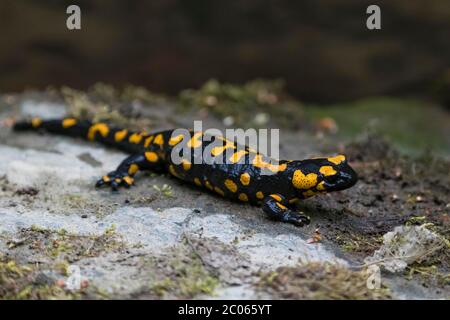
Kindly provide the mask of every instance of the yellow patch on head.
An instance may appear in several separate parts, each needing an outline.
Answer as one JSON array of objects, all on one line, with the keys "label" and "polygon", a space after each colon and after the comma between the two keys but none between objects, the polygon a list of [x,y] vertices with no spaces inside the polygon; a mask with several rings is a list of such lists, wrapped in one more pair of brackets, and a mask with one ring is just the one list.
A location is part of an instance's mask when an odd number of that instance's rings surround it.
[{"label": "yellow patch on head", "polygon": [[325,176],[329,176],[334,175],[338,172],[331,166],[322,166],[319,170],[319,172]]},{"label": "yellow patch on head", "polygon": [[158,155],[154,152],[145,152],[144,154],[146,159],[150,162],[154,162],[158,161]]},{"label": "yellow patch on head", "polygon": [[128,130],[124,129],[123,130],[117,131],[114,136],[115,141],[118,142],[122,141],[127,135],[128,134]]},{"label": "yellow patch on head", "polygon": [[62,121],[62,127],[64,128],[68,128],[73,126],[76,125],[77,121],[75,118],[67,118]]},{"label": "yellow patch on head", "polygon": [[236,152],[229,158],[230,162],[234,164],[239,162],[242,157],[249,152],[245,151],[246,150],[240,150]]},{"label": "yellow patch on head", "polygon": [[338,156],[328,158],[327,160],[330,162],[335,163],[333,164],[338,165],[346,159],[344,155],[336,155]]},{"label": "yellow patch on head", "polygon": [[188,170],[192,167],[192,163],[185,159],[182,159],[181,163],[182,163],[183,168],[186,172]]},{"label": "yellow patch on head", "polygon": [[238,187],[237,187],[236,183],[235,183],[231,180],[230,179],[226,179],[224,182],[224,184],[228,190],[229,190],[234,193],[237,192]]},{"label": "yellow patch on head", "polygon": [[173,146],[177,144],[183,140],[184,136],[185,135],[181,134],[174,137],[171,137],[168,142],[170,146]]},{"label": "yellow patch on head", "polygon": [[197,148],[201,146],[202,145],[202,141],[198,138],[201,138],[202,136],[202,132],[196,132],[187,143],[187,147],[192,148]]},{"label": "yellow patch on head", "polygon": [[240,200],[246,202],[248,201],[248,196],[244,193],[240,193],[238,197],[239,199]]},{"label": "yellow patch on head", "polygon": [[243,173],[240,177],[240,183],[241,181],[242,185],[246,185],[245,186],[249,184],[250,182],[251,177],[250,176],[248,173]]},{"label": "yellow patch on head", "polygon": [[102,177],[102,180],[105,182],[109,182],[110,181],[110,177],[106,175]]},{"label": "yellow patch on head", "polygon": [[214,187],[214,191],[222,196],[226,196],[225,195],[224,191],[223,191],[219,188],[218,187]]},{"label": "yellow patch on head", "polygon": [[323,181],[319,183],[316,188],[318,191],[323,191],[327,190],[325,188],[325,182]]},{"label": "yellow patch on head", "polygon": [[158,134],[154,139],[153,143],[158,145],[162,146],[164,142],[163,136],[162,134]]},{"label": "yellow patch on head", "polygon": [[263,199],[264,198],[264,194],[260,191],[259,190],[256,194],[256,197],[259,199]]},{"label": "yellow patch on head", "polygon": [[210,182],[206,180],[205,183],[205,185],[208,189],[213,190],[213,187]]},{"label": "yellow patch on head", "polygon": [[279,195],[275,194],[271,194],[270,197],[271,197],[277,201],[282,201],[282,199]]},{"label": "yellow patch on head", "polygon": [[317,184],[317,180],[318,176],[314,173],[310,173],[306,175],[300,170],[295,170],[294,175],[293,173],[292,183],[295,188],[302,189],[309,189],[313,187]]},{"label": "yellow patch on head", "polygon": [[107,137],[107,136],[109,132],[109,127],[104,123],[98,123],[93,125],[89,128],[88,135],[88,139],[91,140],[91,141],[95,139],[95,136],[98,131],[103,138]]},{"label": "yellow patch on head", "polygon": [[128,170],[128,174],[133,175],[139,170],[139,168],[137,164],[131,164]]},{"label": "yellow patch on head", "polygon": [[304,192],[303,191],[303,195],[306,197],[310,197],[315,195],[317,193],[312,190],[308,190]]},{"label": "yellow patch on head", "polygon": [[140,133],[133,133],[129,138],[129,142],[132,143],[136,144],[140,143],[143,137],[142,136]]},{"label": "yellow patch on head", "polygon": [[39,127],[42,123],[42,119],[38,118],[33,118],[31,121],[32,126],[35,128]]},{"label": "yellow patch on head", "polygon": [[288,209],[287,208],[286,206],[282,205],[282,204],[277,202],[276,205],[280,208],[284,210]]},{"label": "yellow patch on head", "polygon": [[202,185],[201,181],[197,178],[194,178],[194,183],[198,186],[202,186]]}]

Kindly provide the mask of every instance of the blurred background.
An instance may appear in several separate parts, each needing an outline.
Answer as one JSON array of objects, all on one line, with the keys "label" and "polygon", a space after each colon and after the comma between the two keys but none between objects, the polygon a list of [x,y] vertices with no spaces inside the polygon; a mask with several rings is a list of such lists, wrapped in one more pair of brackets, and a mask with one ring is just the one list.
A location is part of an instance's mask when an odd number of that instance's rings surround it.
[{"label": "blurred background", "polygon": [[[223,1],[198,0],[194,1],[171,0],[129,1],[88,0],[82,1],[40,0],[15,0],[0,2],[0,87],[2,91],[21,90],[27,87],[45,87],[50,84],[84,88],[98,81],[107,81],[113,84],[135,83],[160,91],[175,93],[187,87],[195,87],[214,77],[223,81],[242,82],[258,77],[285,79],[288,91],[302,99],[317,102],[332,102],[379,94],[431,94],[439,90],[439,81],[444,81],[450,71],[450,4],[448,0],[402,0],[376,1],[382,10],[382,30],[370,31],[365,28],[367,6],[374,1],[348,0],[307,0],[301,1],[271,0]],[[67,15],[64,10],[71,4],[78,4],[82,10],[82,31],[69,31],[65,26]]]},{"label": "blurred background", "polygon": [[[381,7],[382,29],[371,31],[366,28],[366,9],[373,1],[349,0],[304,0],[300,1],[274,0],[218,1],[201,0],[191,1],[174,0],[128,1],[89,0],[80,1],[42,0],[16,0],[0,2],[0,92],[19,92],[26,89],[44,89],[49,86],[68,86],[83,90],[100,81],[116,86],[132,84],[175,96],[183,89],[200,87],[211,78],[224,82],[242,84],[256,78],[283,79],[285,92],[301,101],[318,105],[339,105],[334,114],[341,115],[342,104],[380,96],[418,98],[428,109],[430,104],[448,108],[450,104],[450,4],[449,0],[401,0],[375,1]],[[71,4],[80,5],[82,12],[82,31],[69,31],[66,27],[66,7]],[[400,101],[371,100],[367,109],[371,112],[378,108],[390,109]],[[408,109],[411,100],[402,101],[403,109],[395,113],[394,120]],[[429,122],[442,117],[433,113]],[[441,131],[437,135],[447,135]]]}]

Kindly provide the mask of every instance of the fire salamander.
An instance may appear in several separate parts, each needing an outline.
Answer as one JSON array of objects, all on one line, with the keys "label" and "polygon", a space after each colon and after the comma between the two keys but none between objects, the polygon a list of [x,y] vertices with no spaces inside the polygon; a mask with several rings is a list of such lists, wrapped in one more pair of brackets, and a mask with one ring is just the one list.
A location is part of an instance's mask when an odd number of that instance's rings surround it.
[{"label": "fire salamander", "polygon": [[[302,226],[310,222],[309,217],[294,211],[292,206],[298,201],[319,194],[351,188],[357,182],[357,175],[347,162],[344,155],[303,160],[273,160],[248,147],[237,144],[220,136],[208,136],[202,132],[188,131],[184,134],[177,134],[177,130],[170,130],[153,133],[131,131],[113,128],[105,123],[93,123],[72,118],[53,120],[45,120],[35,118],[30,121],[16,123],[13,128],[18,131],[29,130],[42,130],[53,133],[83,138],[117,148],[131,154],[113,171],[105,175],[97,181],[96,187],[109,186],[116,191],[120,186],[129,187],[134,184],[134,177],[139,171],[148,170],[159,172],[169,172],[172,176],[230,199],[262,205],[263,211],[272,219]],[[199,155],[210,155],[223,161],[206,161]],[[175,161],[173,155],[178,153],[182,159]]]}]

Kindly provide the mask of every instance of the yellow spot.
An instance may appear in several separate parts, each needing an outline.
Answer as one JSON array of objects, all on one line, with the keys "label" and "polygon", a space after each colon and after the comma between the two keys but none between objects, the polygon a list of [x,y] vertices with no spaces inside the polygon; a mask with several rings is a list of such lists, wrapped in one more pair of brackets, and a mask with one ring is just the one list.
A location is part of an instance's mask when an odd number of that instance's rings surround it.
[{"label": "yellow spot", "polygon": [[240,180],[243,185],[248,185],[250,182],[250,175],[248,173],[244,173],[240,176]]},{"label": "yellow spot", "polygon": [[213,190],[213,188],[209,181],[205,181],[205,185],[208,189]]},{"label": "yellow spot", "polygon": [[187,160],[186,159],[182,159],[182,165],[184,170],[186,171],[190,169],[192,165],[192,163],[191,163]]},{"label": "yellow spot", "polygon": [[326,189],[324,184],[326,183],[323,181],[321,182],[317,185],[316,189],[320,191],[325,191]]},{"label": "yellow spot", "polygon": [[238,163],[243,156],[248,153],[248,152],[244,150],[240,150],[236,152],[229,158],[230,162],[234,164],[234,163]]},{"label": "yellow spot", "polygon": [[201,138],[202,134],[202,132],[196,132],[188,142],[187,145],[190,148],[197,148],[201,146],[202,144],[201,140],[198,139]]},{"label": "yellow spot", "polygon": [[116,142],[120,142],[121,141],[125,138],[128,133],[128,132],[125,128],[124,130],[118,131],[116,132],[114,137]]},{"label": "yellow spot", "polygon": [[302,189],[309,189],[313,187],[317,184],[317,174],[313,173],[310,173],[306,175],[300,170],[295,170],[292,180],[292,182],[295,188]]},{"label": "yellow spot", "polygon": [[106,175],[102,177],[102,180],[105,182],[109,182],[110,181],[110,177]]},{"label": "yellow spot", "polygon": [[64,128],[68,128],[74,126],[77,122],[77,120],[73,118],[67,118],[62,121],[62,127]]},{"label": "yellow spot", "polygon": [[116,178],[114,181],[117,183],[121,183],[122,180],[120,178]]},{"label": "yellow spot", "polygon": [[33,118],[31,121],[32,126],[35,128],[39,127],[42,123],[42,119],[38,118]]},{"label": "yellow spot", "polygon": [[228,189],[232,192],[234,193],[237,192],[238,187],[237,186],[232,180],[228,179],[227,178],[224,182],[224,184],[227,188]]},{"label": "yellow spot", "polygon": [[271,170],[273,172],[277,172],[286,170],[287,166],[287,164],[275,165],[271,163],[267,162],[262,159],[262,155],[258,154],[257,153],[253,160],[253,164],[255,167],[264,168]]},{"label": "yellow spot", "polygon": [[154,152],[145,152],[145,158],[150,162],[154,162],[158,161],[158,155]]},{"label": "yellow spot", "polygon": [[338,165],[342,162],[345,161],[345,156],[343,155],[339,155],[337,156],[328,158],[327,160],[330,162],[334,163],[334,164]]},{"label": "yellow spot", "polygon": [[289,203],[292,204],[297,202],[300,200],[297,198],[293,198],[289,200]]},{"label": "yellow spot", "polygon": [[108,134],[109,132],[109,128],[106,124],[102,123],[98,123],[93,125],[89,128],[88,135],[88,139],[92,141],[93,140],[94,140],[96,133],[99,132],[101,136],[105,138]]},{"label": "yellow spot", "polygon": [[128,174],[133,175],[139,170],[139,169],[138,165],[134,164],[131,164],[128,170]]},{"label": "yellow spot", "polygon": [[211,149],[211,155],[215,156],[219,155],[225,151],[226,149],[231,148],[235,148],[235,144],[233,142],[226,140],[222,140],[226,143],[225,144],[221,146],[217,146]]},{"label": "yellow spot", "polygon": [[134,181],[134,179],[128,176],[126,176],[122,179],[129,185],[132,185]]},{"label": "yellow spot", "polygon": [[263,199],[264,198],[264,194],[260,191],[259,190],[256,194],[256,197],[259,199]]},{"label": "yellow spot", "polygon": [[284,210],[288,209],[287,208],[286,206],[282,205],[282,204],[277,202],[276,205],[280,208]]},{"label": "yellow spot", "polygon": [[164,142],[163,136],[162,134],[158,134],[154,139],[153,143],[158,145],[162,146]]},{"label": "yellow spot", "polygon": [[248,196],[244,193],[240,193],[238,197],[239,199],[240,200],[246,202],[248,201]]},{"label": "yellow spot", "polygon": [[143,137],[142,136],[140,133],[133,133],[129,138],[129,142],[132,143],[136,144],[140,143]]},{"label": "yellow spot", "polygon": [[280,201],[278,202],[282,201],[282,199],[279,195],[275,194],[271,194],[270,197],[271,197],[277,201]]},{"label": "yellow spot", "polygon": [[214,187],[215,192],[221,195],[222,196],[226,195],[224,193],[224,191],[223,191],[219,188],[218,187]]},{"label": "yellow spot", "polygon": [[169,168],[169,172],[174,176],[178,178],[180,178],[180,176],[175,170],[174,166],[172,165],[170,165]]},{"label": "yellow spot", "polygon": [[338,172],[331,166],[322,166],[319,171],[319,172],[325,176],[329,176],[334,175]]},{"label": "yellow spot", "polygon": [[146,148],[150,145],[154,138],[154,136],[153,135],[149,136],[149,137],[145,139],[144,146]]},{"label": "yellow spot", "polygon": [[316,193],[312,190],[308,190],[305,192],[303,192],[303,195],[306,197],[310,197],[315,195]]},{"label": "yellow spot", "polygon": [[181,141],[182,141],[184,137],[185,136],[181,134],[174,137],[171,137],[168,142],[170,146],[173,146],[177,144]]},{"label": "yellow spot", "polygon": [[194,183],[198,186],[202,186],[201,182],[198,178],[194,178]]}]

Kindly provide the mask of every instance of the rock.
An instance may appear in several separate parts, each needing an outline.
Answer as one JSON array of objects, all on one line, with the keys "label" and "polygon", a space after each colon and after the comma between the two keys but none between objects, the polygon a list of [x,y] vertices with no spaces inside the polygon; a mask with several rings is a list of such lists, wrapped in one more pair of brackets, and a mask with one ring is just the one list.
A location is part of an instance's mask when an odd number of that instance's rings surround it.
[{"label": "rock", "polygon": [[364,261],[367,264],[376,264],[383,267],[390,272],[401,272],[409,265],[415,262],[420,262],[438,250],[445,246],[443,239],[433,232],[429,230],[423,225],[419,226],[398,226],[391,232],[386,233],[383,237],[383,245],[371,257],[367,257]]}]

